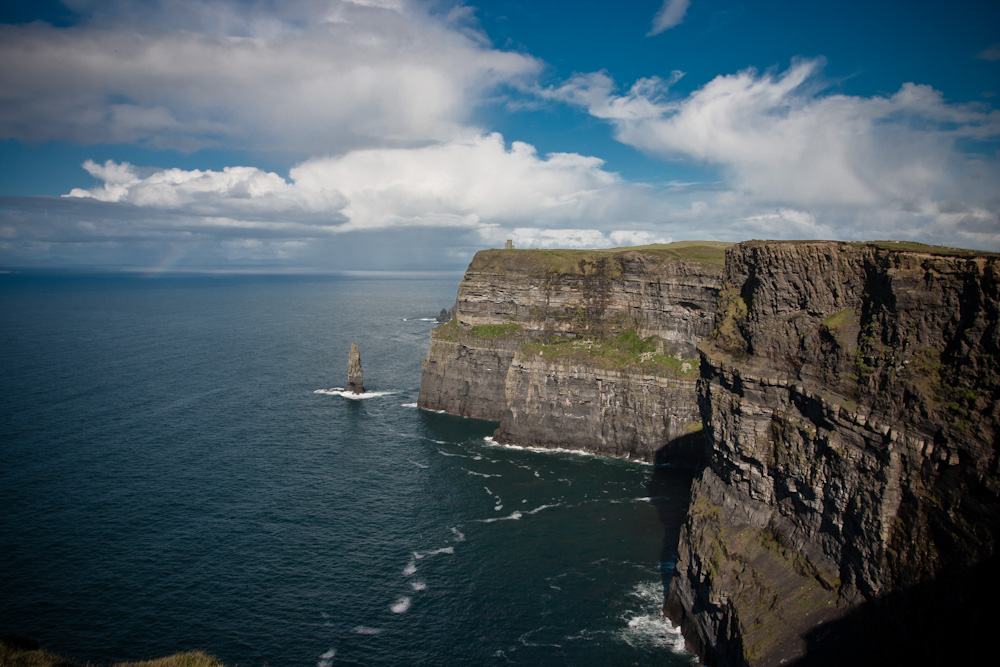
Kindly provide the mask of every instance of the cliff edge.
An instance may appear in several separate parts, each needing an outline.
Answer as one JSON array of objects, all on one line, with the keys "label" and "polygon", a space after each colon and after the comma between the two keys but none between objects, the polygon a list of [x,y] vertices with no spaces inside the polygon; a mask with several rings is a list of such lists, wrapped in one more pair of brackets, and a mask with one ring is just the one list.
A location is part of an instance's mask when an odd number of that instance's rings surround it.
[{"label": "cliff edge", "polygon": [[1000,476],[997,439],[1000,410],[1000,256],[897,243],[745,242],[729,249],[714,331],[701,345],[700,401],[709,463],[692,489],[691,509],[681,537],[677,571],[665,609],[683,628],[690,645],[711,665],[829,664],[890,662],[951,663],[985,644],[989,631],[985,614],[997,594],[997,541],[1000,536]]},{"label": "cliff edge", "polygon": [[669,442],[680,459],[700,451],[700,421],[695,390],[698,373],[697,344],[713,327],[726,243],[685,242],[608,250],[485,250],[476,254],[459,286],[454,319],[432,331],[431,344],[424,362],[418,405],[423,408],[501,422],[495,436],[499,442],[522,445],[582,449],[617,456],[652,461]]}]

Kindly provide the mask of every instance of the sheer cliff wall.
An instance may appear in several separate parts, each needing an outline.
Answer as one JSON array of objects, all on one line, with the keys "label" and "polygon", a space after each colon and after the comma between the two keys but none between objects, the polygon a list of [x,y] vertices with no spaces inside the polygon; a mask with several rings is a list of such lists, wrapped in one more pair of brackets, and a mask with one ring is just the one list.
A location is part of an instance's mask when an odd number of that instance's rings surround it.
[{"label": "sheer cliff wall", "polygon": [[698,342],[712,330],[725,244],[692,242],[603,251],[489,250],[477,253],[459,286],[455,319],[433,331],[430,348],[424,362],[419,407],[501,422],[496,435],[499,442],[523,445],[585,449],[610,455],[651,460],[668,442],[679,441],[676,450],[691,453],[692,434],[701,429],[696,394]]},{"label": "sheer cliff wall", "polygon": [[707,663],[720,665],[825,664],[907,660],[949,662],[988,635],[984,609],[997,592],[997,540],[1000,533],[1000,473],[997,456],[1000,409],[1000,261],[996,255],[893,244],[747,242],[729,249],[714,333],[702,343],[699,392],[709,464],[694,485],[690,511],[680,542],[677,569],[666,608]]}]

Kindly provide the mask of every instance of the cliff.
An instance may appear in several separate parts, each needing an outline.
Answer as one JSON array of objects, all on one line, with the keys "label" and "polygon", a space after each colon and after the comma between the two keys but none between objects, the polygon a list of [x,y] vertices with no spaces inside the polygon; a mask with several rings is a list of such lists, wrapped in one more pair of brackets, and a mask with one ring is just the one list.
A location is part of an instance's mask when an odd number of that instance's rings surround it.
[{"label": "cliff", "polygon": [[454,319],[433,331],[430,349],[424,361],[419,407],[501,422],[495,437],[501,442],[522,445],[586,449],[611,455],[651,460],[671,441],[676,456],[691,454],[691,434],[701,429],[696,397],[697,343],[713,328],[725,243],[689,242],[602,251],[549,250],[488,250],[477,253],[459,286]]},{"label": "cliff", "polygon": [[1000,530],[1000,474],[996,450],[1000,408],[1000,257],[993,255],[901,244],[793,243],[748,242],[729,249],[715,330],[701,345],[700,403],[709,463],[693,487],[690,512],[681,535],[677,572],[665,607],[709,665],[829,664],[889,662],[950,663],[972,655],[989,634],[985,612],[997,595],[997,541]]},{"label": "cliff", "polygon": [[1000,593],[1000,462],[997,455],[1000,409],[1000,255],[899,243],[748,242],[729,247],[721,269],[721,247],[698,243],[612,251],[486,251],[476,255],[459,289],[455,319],[434,330],[423,373],[420,406],[500,421],[495,438],[504,443],[576,448],[646,460],[702,460],[704,467],[693,488],[665,610],[682,627],[690,646],[710,665],[936,664],[977,660],[993,629],[985,615]]}]

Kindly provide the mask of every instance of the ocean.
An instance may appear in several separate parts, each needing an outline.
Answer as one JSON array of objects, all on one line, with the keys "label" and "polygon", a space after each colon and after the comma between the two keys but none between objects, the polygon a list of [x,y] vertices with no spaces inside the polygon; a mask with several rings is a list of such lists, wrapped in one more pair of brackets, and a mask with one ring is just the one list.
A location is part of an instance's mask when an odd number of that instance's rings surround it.
[{"label": "ocean", "polygon": [[[460,276],[430,277],[42,275],[2,274],[0,283],[0,633],[27,636],[69,659],[104,664],[202,648],[231,666],[266,665],[675,665],[696,664],[677,631],[660,614],[691,478],[685,471],[574,453],[501,447],[489,440],[496,424],[416,409],[421,367],[437,311],[453,303]],[[368,394],[356,399],[342,394],[350,343],[360,345]]]}]

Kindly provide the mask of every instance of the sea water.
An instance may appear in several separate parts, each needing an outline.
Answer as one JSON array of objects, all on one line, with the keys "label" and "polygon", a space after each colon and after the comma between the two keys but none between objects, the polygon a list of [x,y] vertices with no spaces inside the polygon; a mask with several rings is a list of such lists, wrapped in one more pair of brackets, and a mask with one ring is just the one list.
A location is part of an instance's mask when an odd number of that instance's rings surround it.
[{"label": "sea water", "polygon": [[[691,477],[681,471],[592,456],[496,446],[490,437],[497,424],[416,409],[421,367],[436,312],[453,302],[459,276],[442,278],[48,276],[4,274],[0,280],[0,632],[27,636],[70,659],[103,664],[201,648],[231,665],[427,665],[512,664],[691,665],[679,633],[660,614]],[[342,394],[350,342],[360,344],[368,394],[358,397]]]}]

